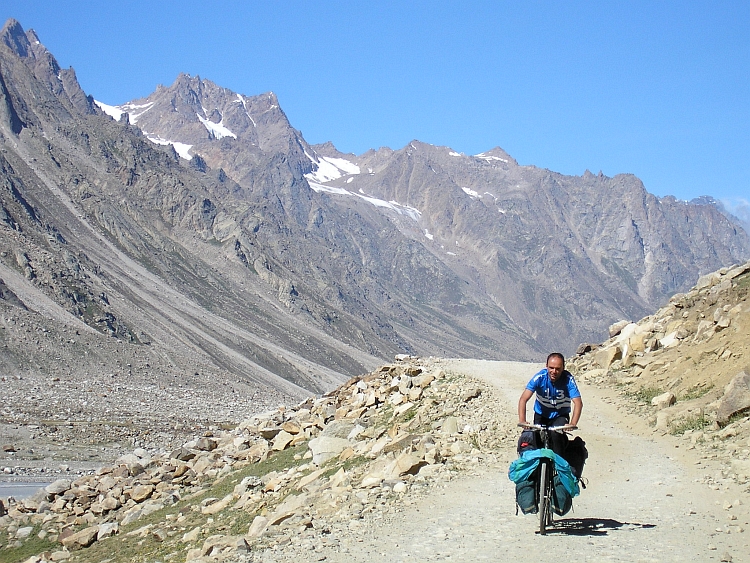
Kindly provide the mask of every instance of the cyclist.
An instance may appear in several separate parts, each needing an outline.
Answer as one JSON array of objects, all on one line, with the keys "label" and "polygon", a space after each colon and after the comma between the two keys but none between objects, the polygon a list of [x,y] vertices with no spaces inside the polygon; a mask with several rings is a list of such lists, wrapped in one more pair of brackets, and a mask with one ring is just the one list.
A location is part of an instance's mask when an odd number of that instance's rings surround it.
[{"label": "cyclist", "polygon": [[[530,398],[536,393],[536,398],[534,406],[534,423],[546,426],[576,426],[580,418],[583,405],[581,395],[574,378],[571,373],[564,369],[565,362],[563,354],[555,352],[547,356],[546,367],[535,374],[527,385],[519,400],[518,407],[519,424],[527,424],[527,404]],[[557,453],[562,455],[565,450],[567,439],[563,434],[553,433],[553,450]]]}]

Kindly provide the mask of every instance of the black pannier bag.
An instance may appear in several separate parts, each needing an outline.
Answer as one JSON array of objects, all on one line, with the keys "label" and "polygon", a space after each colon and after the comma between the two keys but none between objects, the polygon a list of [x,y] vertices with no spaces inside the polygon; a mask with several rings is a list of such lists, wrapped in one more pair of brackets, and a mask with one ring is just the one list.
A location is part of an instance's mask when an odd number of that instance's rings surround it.
[{"label": "black pannier bag", "polygon": [[567,448],[562,456],[570,465],[574,475],[579,479],[582,477],[582,473],[588,454],[584,441],[578,436],[568,443]]},{"label": "black pannier bag", "polygon": [[537,432],[533,430],[527,429],[521,432],[518,442],[517,452],[519,456],[525,451],[537,449],[541,448],[541,444],[539,442],[539,436]]},{"label": "black pannier bag", "polygon": [[559,476],[555,473],[554,480],[554,484],[552,493],[552,507],[555,513],[562,516],[571,510],[572,506],[572,497],[565,488]]}]

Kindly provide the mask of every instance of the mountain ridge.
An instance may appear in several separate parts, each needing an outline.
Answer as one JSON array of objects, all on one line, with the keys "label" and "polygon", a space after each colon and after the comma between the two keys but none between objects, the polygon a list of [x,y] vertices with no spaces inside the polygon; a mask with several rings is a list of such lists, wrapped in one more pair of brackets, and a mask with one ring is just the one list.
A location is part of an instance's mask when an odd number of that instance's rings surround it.
[{"label": "mountain ridge", "polygon": [[[415,141],[400,149],[381,148],[356,156],[340,153],[333,144],[309,145],[289,122],[274,95],[244,96],[198,77],[181,74],[173,85],[116,108],[96,103],[79,88],[73,68],[63,71],[34,34],[10,20],[0,33],[0,258],[6,278],[7,371],[23,371],[30,381],[18,384],[19,415],[38,409],[22,390],[58,376],[110,388],[106,373],[128,374],[144,393],[152,381],[167,389],[184,380],[203,403],[189,416],[205,421],[240,417],[282,401],[324,391],[396,353],[534,360],[551,348],[569,351],[619,318],[640,318],[650,303],[667,298],[702,273],[750,255],[748,235],[712,205],[693,205],[650,195],[635,176],[568,176],[518,163],[499,147],[473,156]],[[43,295],[72,317],[70,324],[51,318],[32,296]],[[76,417],[93,410],[103,417],[109,401],[81,401]],[[43,344],[44,329],[55,334],[68,359],[59,364],[55,346]],[[70,334],[71,324],[89,326],[84,345]],[[23,367],[32,349],[38,358],[30,370]],[[140,413],[148,419],[149,402]],[[222,413],[210,412],[218,402]]]}]

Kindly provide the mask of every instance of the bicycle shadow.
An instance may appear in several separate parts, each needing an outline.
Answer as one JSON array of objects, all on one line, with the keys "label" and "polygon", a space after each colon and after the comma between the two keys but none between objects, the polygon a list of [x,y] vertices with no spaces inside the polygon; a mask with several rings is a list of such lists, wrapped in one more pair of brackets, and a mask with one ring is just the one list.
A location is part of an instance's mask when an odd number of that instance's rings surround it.
[{"label": "bicycle shadow", "polygon": [[568,535],[587,536],[605,536],[611,531],[622,528],[631,529],[639,528],[644,529],[656,528],[656,524],[650,524],[626,522],[621,522],[613,519],[585,518],[570,518],[568,519],[556,520],[551,527],[547,528],[547,534],[551,534],[555,533]]}]

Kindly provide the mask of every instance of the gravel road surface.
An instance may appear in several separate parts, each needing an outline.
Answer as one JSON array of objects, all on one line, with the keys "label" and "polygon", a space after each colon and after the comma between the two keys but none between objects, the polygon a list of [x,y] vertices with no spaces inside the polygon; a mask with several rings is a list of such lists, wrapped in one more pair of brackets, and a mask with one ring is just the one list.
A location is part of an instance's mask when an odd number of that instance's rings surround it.
[{"label": "gravel road surface", "polygon": [[[374,523],[342,539],[339,548],[309,553],[307,560],[332,562],[491,561],[659,562],[750,561],[748,493],[732,483],[708,486],[701,478],[708,472],[719,470],[704,461],[698,467],[695,454],[686,450],[685,442],[669,436],[659,436],[643,421],[618,407],[619,398],[610,391],[580,385],[585,400],[580,435],[586,440],[590,456],[584,472],[589,485],[574,502],[574,510],[558,521],[545,537],[537,534],[538,517],[515,515],[514,486],[507,478],[508,463],[516,456],[513,450],[495,464],[477,467],[475,473],[446,483],[442,488],[405,506],[397,516]],[[491,382],[504,392],[506,402],[497,407],[508,412],[508,424],[516,423],[516,404],[522,388],[540,366],[526,363],[451,360],[445,368]]]}]

